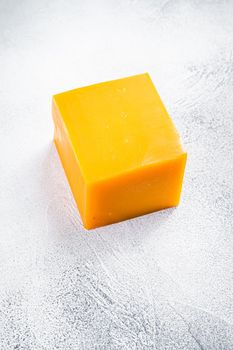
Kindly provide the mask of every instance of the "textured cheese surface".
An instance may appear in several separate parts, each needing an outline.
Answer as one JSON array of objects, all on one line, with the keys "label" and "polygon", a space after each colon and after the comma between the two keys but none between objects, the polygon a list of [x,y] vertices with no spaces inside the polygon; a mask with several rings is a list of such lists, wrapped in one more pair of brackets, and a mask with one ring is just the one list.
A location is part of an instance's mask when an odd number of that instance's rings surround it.
[{"label": "textured cheese surface", "polygon": [[179,157],[183,153],[178,134],[148,74],[138,75],[97,84],[62,93],[54,96],[54,100],[67,131],[67,135],[73,147],[83,173],[84,178],[90,181],[102,180],[126,173],[133,170],[139,169],[150,164],[159,163]]}]

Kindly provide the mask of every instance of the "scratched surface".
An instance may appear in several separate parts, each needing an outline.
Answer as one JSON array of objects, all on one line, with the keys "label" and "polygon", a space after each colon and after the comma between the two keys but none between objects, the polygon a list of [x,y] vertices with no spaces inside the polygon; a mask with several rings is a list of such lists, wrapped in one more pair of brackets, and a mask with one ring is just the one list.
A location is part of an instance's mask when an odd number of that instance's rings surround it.
[{"label": "scratched surface", "polygon": [[[0,350],[60,350],[177,349],[233,350],[233,345],[233,144],[233,1],[182,0],[178,1],[123,0],[115,1],[40,0],[0,0],[0,249]],[[181,205],[177,208],[156,213],[89,232],[83,229],[56,151],[52,143],[53,131],[50,108],[51,94],[80,86],[146,71],[150,73],[180,133],[189,155]]]}]

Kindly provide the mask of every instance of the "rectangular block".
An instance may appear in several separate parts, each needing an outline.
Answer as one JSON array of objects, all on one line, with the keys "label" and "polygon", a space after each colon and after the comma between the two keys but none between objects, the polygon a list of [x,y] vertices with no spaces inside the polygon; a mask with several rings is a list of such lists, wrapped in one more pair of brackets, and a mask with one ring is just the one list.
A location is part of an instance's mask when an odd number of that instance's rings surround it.
[{"label": "rectangular block", "polygon": [[148,74],[148,73],[80,88],[62,93],[53,96],[52,108],[55,127],[55,133],[54,140],[85,227],[89,229],[123,220],[169,207],[176,206],[179,202],[186,159],[186,154],[181,145],[179,136]]}]

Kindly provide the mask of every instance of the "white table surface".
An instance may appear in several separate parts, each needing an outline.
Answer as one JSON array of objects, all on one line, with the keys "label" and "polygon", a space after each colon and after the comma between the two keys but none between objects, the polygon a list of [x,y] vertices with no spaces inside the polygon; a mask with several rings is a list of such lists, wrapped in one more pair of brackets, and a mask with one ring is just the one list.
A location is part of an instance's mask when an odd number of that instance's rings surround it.
[{"label": "white table surface", "polygon": [[[0,0],[0,322],[0,350],[22,349],[45,350],[178,349],[233,350],[233,345],[233,62],[233,1],[187,0],[172,1],[132,0],[107,1],[23,0]],[[148,70],[182,137],[183,142],[189,154],[181,203],[178,208],[163,211],[88,232],[83,229],[67,182],[52,140],[51,98],[52,94],[92,83],[118,78],[147,71]]]}]

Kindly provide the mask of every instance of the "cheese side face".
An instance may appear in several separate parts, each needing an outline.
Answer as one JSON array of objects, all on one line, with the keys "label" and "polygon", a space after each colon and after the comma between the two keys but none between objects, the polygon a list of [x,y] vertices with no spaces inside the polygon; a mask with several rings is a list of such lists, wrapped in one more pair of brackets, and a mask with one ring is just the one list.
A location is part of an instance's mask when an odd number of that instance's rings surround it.
[{"label": "cheese side face", "polygon": [[179,201],[186,159],[186,154],[183,150],[178,133],[161,100],[148,74],[148,73],[93,85],[58,94],[53,97],[53,115],[55,126],[55,135],[54,140],[83,221],[85,228],[92,228],[112,223],[161,209],[177,205]]}]

